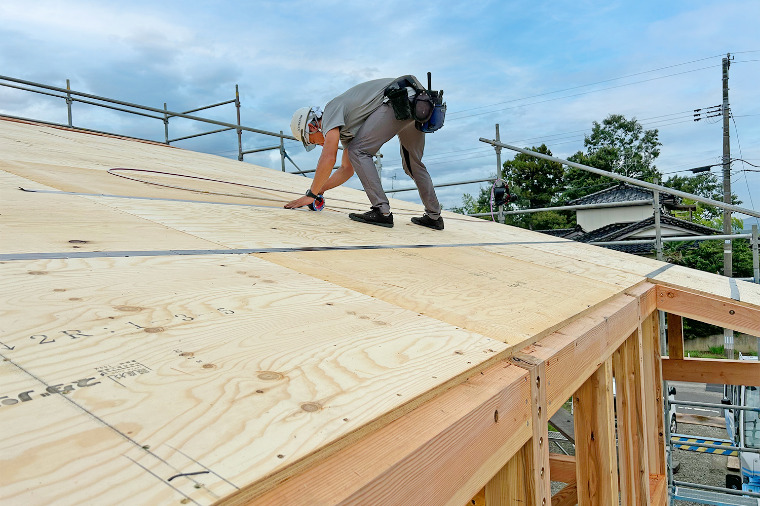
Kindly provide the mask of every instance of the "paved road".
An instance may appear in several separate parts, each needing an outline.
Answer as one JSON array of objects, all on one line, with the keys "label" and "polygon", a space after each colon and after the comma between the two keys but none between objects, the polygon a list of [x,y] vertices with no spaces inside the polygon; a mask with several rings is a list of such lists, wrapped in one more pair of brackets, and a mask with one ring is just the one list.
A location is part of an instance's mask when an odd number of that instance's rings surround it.
[{"label": "paved road", "polygon": [[[699,383],[691,383],[671,381],[668,386],[675,387],[677,392],[675,398],[677,400],[720,404],[723,397],[723,386],[719,385]],[[677,405],[676,409],[678,413],[718,417],[723,417],[721,410],[714,408],[708,408]]]}]

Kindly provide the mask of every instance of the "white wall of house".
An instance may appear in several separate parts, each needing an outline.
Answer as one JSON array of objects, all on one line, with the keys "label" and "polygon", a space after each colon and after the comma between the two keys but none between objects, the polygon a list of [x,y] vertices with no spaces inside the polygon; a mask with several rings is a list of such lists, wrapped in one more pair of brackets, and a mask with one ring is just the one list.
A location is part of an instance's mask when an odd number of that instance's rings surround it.
[{"label": "white wall of house", "polygon": [[[661,234],[664,236],[684,236],[695,235],[694,231],[685,230],[681,228],[671,227],[662,223],[661,228]],[[632,239],[653,238],[656,234],[654,226],[652,226],[647,228],[639,230],[634,234],[624,237],[627,239]]]},{"label": "white wall of house", "polygon": [[577,210],[576,215],[577,223],[586,233],[610,224],[617,223],[632,223],[637,222],[652,216],[653,212],[653,208],[647,204],[642,206],[632,206],[595,209]]}]

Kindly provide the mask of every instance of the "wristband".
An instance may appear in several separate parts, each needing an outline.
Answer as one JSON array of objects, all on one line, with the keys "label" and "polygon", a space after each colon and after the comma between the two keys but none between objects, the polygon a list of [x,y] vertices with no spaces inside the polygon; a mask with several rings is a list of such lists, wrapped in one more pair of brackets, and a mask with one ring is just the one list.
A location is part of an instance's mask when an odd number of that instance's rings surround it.
[{"label": "wristband", "polygon": [[322,195],[318,195],[314,202],[310,203],[307,207],[312,211],[320,211],[324,208],[325,204],[325,201],[323,196]]},{"label": "wristband", "polygon": [[318,197],[319,196],[315,194],[310,190],[312,189],[308,189],[305,194],[305,195],[314,199],[317,199]]}]

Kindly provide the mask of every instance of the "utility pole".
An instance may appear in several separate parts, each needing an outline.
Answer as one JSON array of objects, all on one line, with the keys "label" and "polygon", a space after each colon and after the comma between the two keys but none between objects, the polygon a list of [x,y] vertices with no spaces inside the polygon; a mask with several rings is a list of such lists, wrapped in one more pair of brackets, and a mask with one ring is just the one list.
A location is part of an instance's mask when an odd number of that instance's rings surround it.
[{"label": "utility pole", "polygon": [[[730,150],[729,123],[730,116],[728,93],[729,89],[728,84],[731,55],[728,52],[726,57],[722,59],[722,86],[723,100],[722,104],[723,128],[723,202],[731,204],[731,193]],[[732,277],[732,243],[731,239],[724,240],[724,275],[728,277]],[[724,347],[727,358],[734,359],[734,346],[733,331],[729,329],[724,329]],[[724,209],[723,214],[723,233],[727,235],[732,233],[731,216],[731,210]]]}]

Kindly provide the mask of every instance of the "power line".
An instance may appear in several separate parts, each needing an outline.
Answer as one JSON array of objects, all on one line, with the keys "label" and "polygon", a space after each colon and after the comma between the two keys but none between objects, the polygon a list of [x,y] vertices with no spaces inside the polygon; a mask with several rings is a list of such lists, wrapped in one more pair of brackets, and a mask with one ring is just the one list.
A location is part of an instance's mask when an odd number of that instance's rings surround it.
[{"label": "power line", "polygon": [[[708,69],[713,69],[716,65],[704,67],[683,72],[653,78],[599,89],[555,98],[524,104],[493,110],[462,116],[451,118],[449,120],[457,120],[489,114],[532,105],[538,105],[549,102],[554,101],[581,96],[597,92],[635,85],[653,81]],[[516,99],[504,103],[509,103],[527,99]],[[449,116],[457,114],[457,112],[452,112]],[[493,105],[480,107],[494,107]]]},{"label": "power line", "polygon": [[[742,151],[738,133],[737,125],[731,114],[731,117],[734,125],[740,157],[742,157]],[[747,178],[746,171],[744,175],[745,182],[747,186],[748,195],[750,199],[750,203],[752,208],[754,209],[754,204],[751,191],[749,185]],[[740,158],[742,165],[745,163],[743,159]]]},{"label": "power line", "polygon": [[453,112],[451,114],[456,114],[491,107],[522,100],[526,100],[543,96],[564,92],[614,81],[654,72],[698,62],[722,56],[721,54],[690,61],[650,70],[645,71],[586,84],[563,89],[555,91],[543,93],[526,97],[496,103]]}]

